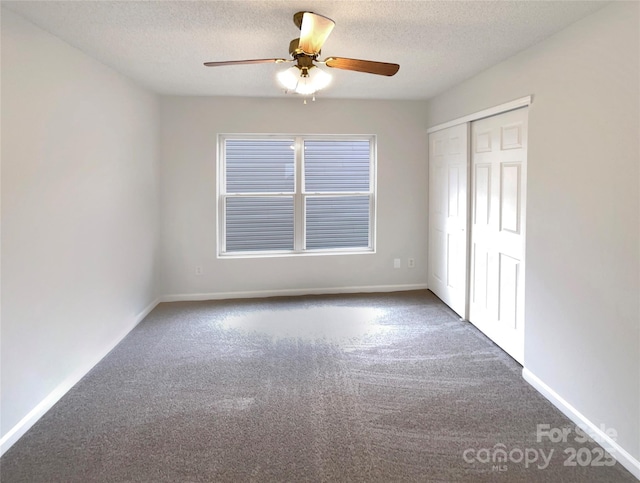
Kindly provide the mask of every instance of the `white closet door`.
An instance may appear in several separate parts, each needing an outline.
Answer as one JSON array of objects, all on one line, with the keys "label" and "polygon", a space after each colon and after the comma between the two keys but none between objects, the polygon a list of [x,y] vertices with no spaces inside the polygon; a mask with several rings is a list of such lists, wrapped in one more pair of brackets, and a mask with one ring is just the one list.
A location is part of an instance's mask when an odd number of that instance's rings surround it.
[{"label": "white closet door", "polygon": [[524,323],[525,219],[528,109],[524,108],[473,122],[471,126],[472,189],[470,289],[469,320],[516,360],[523,364],[524,354]]},{"label": "white closet door", "polygon": [[433,292],[462,317],[466,317],[467,265],[467,215],[468,143],[468,125],[466,123],[433,133],[429,135],[429,239],[428,286]]}]

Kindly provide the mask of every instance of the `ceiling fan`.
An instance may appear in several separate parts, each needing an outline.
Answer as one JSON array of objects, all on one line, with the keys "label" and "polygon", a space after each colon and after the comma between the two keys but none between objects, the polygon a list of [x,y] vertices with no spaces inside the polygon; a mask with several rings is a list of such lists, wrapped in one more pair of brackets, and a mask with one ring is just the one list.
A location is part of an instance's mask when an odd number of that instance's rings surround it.
[{"label": "ceiling fan", "polygon": [[290,59],[277,58],[210,62],[203,63],[205,66],[212,67],[245,64],[282,63],[293,63],[293,66],[277,74],[279,81],[286,90],[303,95],[313,95],[319,90],[327,87],[331,80],[331,75],[318,68],[316,64],[322,64],[328,67],[387,76],[392,76],[398,72],[400,66],[398,64],[340,57],[329,57],[322,61],[318,60],[322,47],[335,26],[335,22],[327,17],[309,11],[301,11],[293,15],[294,24],[300,29],[300,37],[291,41],[289,47]]}]

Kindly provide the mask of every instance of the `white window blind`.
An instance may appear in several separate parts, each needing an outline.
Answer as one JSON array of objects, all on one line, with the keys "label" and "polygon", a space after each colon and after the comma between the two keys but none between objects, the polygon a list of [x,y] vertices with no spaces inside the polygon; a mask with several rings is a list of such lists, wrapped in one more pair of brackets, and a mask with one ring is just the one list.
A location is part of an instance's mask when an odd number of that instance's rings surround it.
[{"label": "white window blind", "polygon": [[305,191],[310,192],[368,192],[370,184],[370,148],[369,141],[304,141]]},{"label": "white window blind", "polygon": [[[293,194],[295,190],[295,157],[292,149],[293,139],[273,140],[230,140],[226,140],[225,179],[226,183],[225,192],[236,196],[228,196],[225,201],[225,217],[226,251],[231,252],[294,250],[294,201]],[[272,196],[255,196],[255,194],[268,195]],[[283,197],[281,193],[291,193]]]},{"label": "white window blind", "polygon": [[226,200],[226,248],[228,252],[274,250],[294,250],[294,206],[293,197],[231,197]]},{"label": "white window blind", "polygon": [[251,137],[221,136],[219,207],[221,255],[244,255],[251,254],[359,251],[373,251],[374,179],[375,166],[373,137],[360,138],[299,136],[289,137]]},{"label": "white window blind", "polygon": [[226,193],[251,193],[284,192],[293,193],[295,189],[294,173],[295,160],[293,147],[294,140],[226,140]]},{"label": "white window blind", "polygon": [[[305,249],[362,248],[369,247],[370,188],[370,144],[368,140],[305,140],[304,145],[305,213],[306,228]],[[342,196],[317,196],[321,193],[340,193]]]},{"label": "white window blind", "polygon": [[359,248],[367,248],[369,243],[369,210],[370,202],[368,196],[352,196],[348,197],[306,197],[306,249]]}]

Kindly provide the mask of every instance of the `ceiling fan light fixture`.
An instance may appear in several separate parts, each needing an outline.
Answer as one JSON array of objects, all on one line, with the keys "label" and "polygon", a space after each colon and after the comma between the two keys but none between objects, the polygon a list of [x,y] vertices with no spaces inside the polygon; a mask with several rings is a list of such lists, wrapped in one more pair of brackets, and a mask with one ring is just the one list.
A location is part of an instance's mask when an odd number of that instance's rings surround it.
[{"label": "ceiling fan light fixture", "polygon": [[277,74],[278,81],[286,90],[295,92],[302,95],[311,95],[318,91],[327,87],[332,80],[332,76],[326,72],[321,70],[314,66],[308,69],[306,68],[301,69],[296,65]]},{"label": "ceiling fan light fixture", "polygon": [[282,71],[277,74],[277,78],[280,83],[286,90],[291,91],[295,91],[298,81],[300,77],[301,73],[299,68],[295,66]]}]

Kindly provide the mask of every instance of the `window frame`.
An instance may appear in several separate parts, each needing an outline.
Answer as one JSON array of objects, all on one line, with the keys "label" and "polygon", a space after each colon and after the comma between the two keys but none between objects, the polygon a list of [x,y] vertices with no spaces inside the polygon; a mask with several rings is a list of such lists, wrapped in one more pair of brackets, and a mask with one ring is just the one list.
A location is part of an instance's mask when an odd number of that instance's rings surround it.
[{"label": "window frame", "polygon": [[[216,226],[217,258],[249,258],[272,257],[358,254],[374,254],[376,249],[377,183],[377,140],[375,135],[347,135],[287,134],[231,134],[221,133],[217,135],[216,190],[216,211],[217,215]],[[271,197],[294,196],[294,250],[235,251],[226,252],[226,216],[225,203],[227,198],[248,196]],[[254,193],[226,193],[226,140],[292,140],[294,148],[294,193],[282,192]],[[304,140],[323,141],[369,141],[369,191],[339,192],[306,192],[304,173]],[[333,197],[364,196],[369,196],[369,243],[367,247],[306,249],[306,199],[310,197]]]}]

